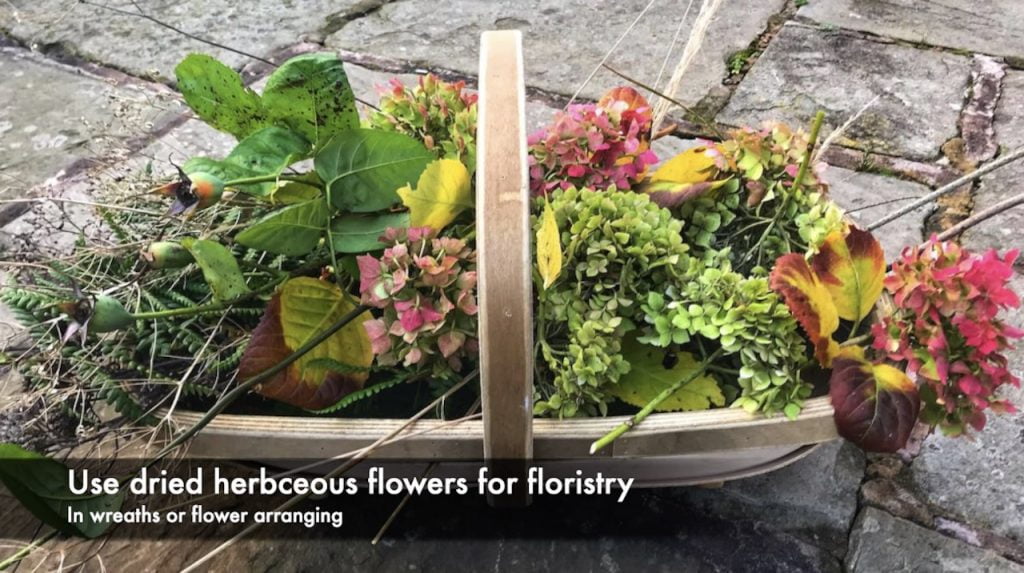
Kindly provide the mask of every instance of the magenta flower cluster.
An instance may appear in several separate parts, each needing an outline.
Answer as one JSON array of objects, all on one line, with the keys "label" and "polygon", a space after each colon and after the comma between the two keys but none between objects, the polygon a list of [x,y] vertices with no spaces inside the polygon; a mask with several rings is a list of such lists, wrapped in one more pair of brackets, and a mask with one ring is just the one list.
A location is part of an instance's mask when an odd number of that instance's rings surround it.
[{"label": "magenta flower cluster", "polygon": [[618,190],[629,190],[644,177],[649,167],[658,161],[657,157],[648,145],[652,120],[650,107],[641,95],[631,88],[615,88],[595,104],[576,104],[556,113],[554,123],[528,137],[531,192],[536,196],[571,187],[602,190],[614,185]]},{"label": "magenta flower cluster", "polygon": [[1021,381],[1009,371],[1005,351],[1011,349],[1010,340],[1024,336],[1024,331],[1007,324],[999,316],[1003,310],[1020,306],[1020,298],[1008,287],[1018,250],[1012,250],[1001,256],[992,249],[981,255],[973,254],[950,242],[939,242],[934,238],[923,246],[906,248],[884,283],[898,306],[895,314],[874,325],[874,347],[895,360],[906,361],[908,373],[917,377],[924,403],[922,417],[926,422],[939,425],[946,434],[962,434],[968,425],[980,431],[986,424],[985,410],[1008,412],[1016,411],[1009,402],[996,397],[997,390],[1006,383],[1018,387]]},{"label": "magenta flower cluster", "polygon": [[360,271],[360,290],[362,303],[383,310],[381,317],[363,323],[379,365],[387,366],[395,365],[433,367],[436,374],[449,369],[457,372],[462,369],[462,359],[477,354],[476,319],[477,309],[475,291],[477,276],[475,268],[475,252],[462,240],[450,237],[440,237],[429,227],[388,229],[380,240],[388,246],[379,258],[369,255],[358,256],[357,260]]}]

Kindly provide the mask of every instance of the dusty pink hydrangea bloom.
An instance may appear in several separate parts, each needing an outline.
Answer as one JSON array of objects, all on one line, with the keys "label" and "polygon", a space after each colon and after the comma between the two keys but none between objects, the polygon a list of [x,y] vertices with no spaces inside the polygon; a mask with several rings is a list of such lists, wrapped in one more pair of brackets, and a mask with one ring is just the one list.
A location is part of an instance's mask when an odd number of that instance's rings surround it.
[{"label": "dusty pink hydrangea bloom", "polygon": [[475,293],[476,280],[475,253],[461,240],[449,237],[436,237],[433,229],[422,227],[405,229],[388,229],[380,240],[388,245],[379,258],[369,254],[357,257],[360,274],[360,290],[362,303],[383,310],[380,317],[363,323],[378,363],[383,366],[395,365],[431,367],[438,374],[461,370],[464,359],[477,353],[475,316],[477,312]]}]

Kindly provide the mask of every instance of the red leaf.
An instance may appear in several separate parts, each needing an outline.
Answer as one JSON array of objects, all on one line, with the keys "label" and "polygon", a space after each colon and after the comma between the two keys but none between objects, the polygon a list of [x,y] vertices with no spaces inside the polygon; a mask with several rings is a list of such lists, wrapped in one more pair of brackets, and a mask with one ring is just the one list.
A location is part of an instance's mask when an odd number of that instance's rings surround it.
[{"label": "red leaf", "polygon": [[920,400],[917,387],[903,372],[889,365],[870,363],[850,353],[844,353],[833,360],[833,368],[830,380],[830,396],[835,411],[834,416],[836,425],[840,435],[867,451],[893,453],[904,447],[917,420],[920,408]]}]

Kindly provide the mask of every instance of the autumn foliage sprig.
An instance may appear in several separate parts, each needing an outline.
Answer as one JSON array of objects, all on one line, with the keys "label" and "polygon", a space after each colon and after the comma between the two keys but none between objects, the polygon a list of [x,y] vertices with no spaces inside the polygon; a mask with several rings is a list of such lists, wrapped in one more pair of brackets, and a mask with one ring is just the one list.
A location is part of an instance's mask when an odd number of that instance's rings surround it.
[{"label": "autumn foliage sprig", "polygon": [[874,326],[874,347],[894,360],[907,362],[907,373],[917,376],[924,405],[922,420],[940,427],[945,434],[962,434],[968,426],[980,431],[986,424],[985,410],[1015,412],[1010,402],[995,397],[999,388],[1007,384],[1019,386],[1020,380],[1009,372],[1004,352],[1011,348],[1009,340],[1024,336],[1024,331],[1006,324],[999,316],[1002,310],[1020,307],[1020,298],[1006,285],[1014,273],[1012,265],[1018,254],[1018,250],[1010,250],[1001,257],[993,249],[981,255],[971,253],[952,242],[941,242],[933,239],[924,245],[906,249],[885,280],[885,286],[893,296],[898,311]]},{"label": "autumn foliage sprig", "polygon": [[388,246],[379,258],[366,254],[357,258],[360,274],[360,291],[363,304],[383,310],[381,317],[364,323],[378,364],[384,366],[395,365],[431,367],[435,376],[461,371],[464,358],[476,355],[478,345],[476,338],[476,287],[475,252],[462,240],[450,237],[440,237],[429,227],[388,229],[381,239]]}]

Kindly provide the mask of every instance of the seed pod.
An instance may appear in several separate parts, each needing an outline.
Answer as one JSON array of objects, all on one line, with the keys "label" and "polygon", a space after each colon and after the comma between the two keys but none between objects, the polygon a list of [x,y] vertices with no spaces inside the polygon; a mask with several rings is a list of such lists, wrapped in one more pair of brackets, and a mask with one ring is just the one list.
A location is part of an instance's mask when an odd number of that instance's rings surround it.
[{"label": "seed pod", "polygon": [[140,256],[151,268],[158,269],[173,269],[183,267],[191,263],[194,259],[190,252],[179,244],[171,241],[158,241],[151,244],[145,249],[140,252]]},{"label": "seed pod", "polygon": [[225,185],[222,180],[212,174],[201,172],[186,174],[182,171],[180,175],[181,179],[175,191],[176,199],[169,210],[171,214],[191,213],[192,211],[205,209],[215,204],[221,199]]},{"label": "seed pod", "polygon": [[135,319],[118,300],[106,295],[98,295],[94,302],[91,316],[88,322],[88,331],[98,333],[110,332],[126,328],[134,324]]},{"label": "seed pod", "polygon": [[193,193],[198,199],[197,209],[204,209],[209,207],[216,203],[221,199],[224,188],[224,184],[222,180],[215,176],[207,173],[198,172],[190,175],[192,184],[191,189]]}]

